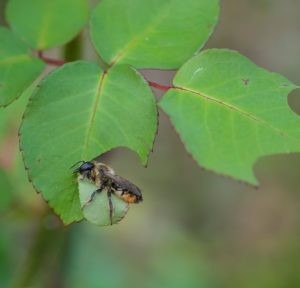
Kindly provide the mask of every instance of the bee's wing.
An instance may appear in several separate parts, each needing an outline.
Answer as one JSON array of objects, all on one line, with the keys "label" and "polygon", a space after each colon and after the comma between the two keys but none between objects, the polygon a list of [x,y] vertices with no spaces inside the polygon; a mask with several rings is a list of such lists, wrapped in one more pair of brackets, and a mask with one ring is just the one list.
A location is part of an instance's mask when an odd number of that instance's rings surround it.
[{"label": "bee's wing", "polygon": [[122,198],[125,199],[126,197],[126,195],[130,194],[135,196],[135,198],[134,202],[137,202],[135,203],[142,201],[142,194],[139,188],[135,185],[126,179],[117,175],[108,173],[107,177],[108,176],[111,179],[112,187],[117,195]]}]

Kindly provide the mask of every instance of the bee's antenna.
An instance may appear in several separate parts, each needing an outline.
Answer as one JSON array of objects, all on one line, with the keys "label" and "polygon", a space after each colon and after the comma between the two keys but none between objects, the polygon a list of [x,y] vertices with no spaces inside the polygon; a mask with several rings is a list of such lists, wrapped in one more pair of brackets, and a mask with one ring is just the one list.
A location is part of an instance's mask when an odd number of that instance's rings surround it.
[{"label": "bee's antenna", "polygon": [[70,167],[70,169],[74,168],[76,166],[80,163],[84,163],[86,162],[82,160],[75,163],[75,164]]}]

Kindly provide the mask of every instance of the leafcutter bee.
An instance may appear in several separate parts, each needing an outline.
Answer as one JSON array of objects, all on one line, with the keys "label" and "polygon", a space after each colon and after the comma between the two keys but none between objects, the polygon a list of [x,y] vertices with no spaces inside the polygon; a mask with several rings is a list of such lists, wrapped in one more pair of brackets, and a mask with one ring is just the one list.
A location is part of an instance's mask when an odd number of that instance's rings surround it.
[{"label": "leafcutter bee", "polygon": [[106,191],[108,199],[109,205],[109,209],[110,221],[112,225],[113,208],[113,204],[111,198],[112,193],[124,201],[131,204],[141,202],[143,199],[140,189],[129,181],[117,175],[113,169],[107,165],[96,161],[81,161],[77,163],[76,162],[75,166],[80,163],[82,164],[72,172],[74,173],[78,173],[81,179],[85,179],[95,184],[98,189],[94,191],[91,195],[90,199],[87,201],[86,205],[92,202],[96,194],[101,192]]}]

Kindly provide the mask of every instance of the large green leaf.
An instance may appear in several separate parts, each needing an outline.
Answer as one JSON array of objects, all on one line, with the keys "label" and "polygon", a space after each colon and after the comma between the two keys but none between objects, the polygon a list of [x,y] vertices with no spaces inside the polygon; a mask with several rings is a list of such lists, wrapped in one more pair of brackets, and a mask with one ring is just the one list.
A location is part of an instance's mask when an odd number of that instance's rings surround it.
[{"label": "large green leaf", "polygon": [[144,79],[132,68],[125,65],[115,66],[104,73],[97,64],[81,61],[77,61],[63,66],[47,76],[33,97],[27,110],[20,130],[21,138],[20,144],[23,151],[24,160],[33,183],[37,190],[42,192],[44,197],[61,217],[66,224],[82,218],[76,181],[70,169],[71,165],[80,160],[89,160],[115,147],[124,146],[136,151],[145,165],[147,161],[148,154],[152,147],[157,127],[157,114],[155,100],[151,91]]},{"label": "large green leaf", "polygon": [[23,43],[11,32],[7,28],[0,27],[0,91],[0,107],[6,106],[21,95],[24,90],[34,81],[44,68],[44,63],[31,55],[28,47]]},{"label": "large green leaf", "polygon": [[258,67],[249,60],[236,52],[227,50],[218,50],[214,49],[203,52],[186,63],[179,71],[174,80],[174,88],[170,89],[159,104],[169,116],[176,129],[179,133],[188,150],[201,166],[253,184],[257,183],[252,171],[252,167],[258,157],[276,153],[287,153],[300,150],[300,118],[288,107],[286,95],[297,87],[279,74],[271,73]]},{"label": "large green leaf", "polygon": [[64,44],[73,38],[82,28],[86,22],[88,17],[88,0],[9,0],[6,12],[6,16],[9,23],[19,36],[23,38],[34,48],[41,50]]},{"label": "large green leaf", "polygon": [[172,69],[177,68],[202,47],[212,32],[217,21],[219,10],[218,0],[188,0],[184,1],[180,0],[130,0],[102,0],[92,14],[91,23],[91,34],[93,42],[99,54],[110,64],[117,62],[120,63],[127,63],[139,68],[153,68]]}]

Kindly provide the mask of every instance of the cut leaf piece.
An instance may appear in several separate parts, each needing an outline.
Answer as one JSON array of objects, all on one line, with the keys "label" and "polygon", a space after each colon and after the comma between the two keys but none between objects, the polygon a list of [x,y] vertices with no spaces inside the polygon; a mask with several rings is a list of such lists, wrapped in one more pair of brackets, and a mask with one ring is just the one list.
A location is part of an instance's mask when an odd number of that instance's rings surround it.
[{"label": "cut leaf piece", "polygon": [[84,0],[25,0],[9,0],[6,11],[6,18],[13,30],[22,38],[23,38],[34,48],[42,50],[64,44],[70,40],[82,29],[88,18],[88,1]]},{"label": "cut leaf piece", "polygon": [[29,170],[28,172],[36,189],[42,192],[44,197],[60,216],[66,224],[82,219],[77,183],[70,169],[72,165],[80,160],[89,160],[113,148],[123,146],[137,152],[144,165],[147,161],[148,154],[152,147],[157,127],[157,113],[155,99],[148,85],[138,72],[128,66],[115,66],[105,73],[95,64],[83,61],[79,61],[65,65],[48,75],[34,95],[26,111],[20,131],[21,135],[20,143],[25,163]]},{"label": "cut leaf piece", "polygon": [[[99,226],[106,226],[111,225],[110,220],[110,214],[108,197],[106,191],[102,191],[101,193],[97,193],[93,199],[90,203],[88,203],[91,198],[92,193],[98,189],[95,184],[91,183],[86,180],[81,180],[79,176],[78,182],[80,201],[84,217],[90,222]],[[130,205],[113,194],[111,197],[113,210],[112,219],[112,224],[115,224],[121,221],[125,217]]]},{"label": "cut leaf piece", "polygon": [[32,56],[28,47],[17,38],[12,32],[5,28],[0,27],[0,41],[1,45],[0,54],[0,107],[4,107],[8,105],[22,94],[22,93],[38,76],[42,71],[45,65],[42,61]]},{"label": "cut leaf piece", "polygon": [[212,32],[217,21],[219,10],[218,0],[188,0],[184,1],[180,0],[133,0],[129,1],[125,0],[102,0],[93,12],[91,20],[91,36],[96,49],[103,59],[109,64],[118,63],[126,63],[138,68],[151,68],[174,69],[179,67],[189,58],[203,46]]},{"label": "cut leaf piece", "polygon": [[169,90],[159,104],[170,117],[173,124],[180,135],[187,149],[197,161],[201,165],[216,172],[231,176],[237,179],[246,181],[252,184],[258,184],[253,174],[252,167],[258,157],[270,154],[296,152],[300,151],[300,118],[288,106],[286,96],[297,87],[285,78],[278,74],[272,73],[258,67],[248,59],[234,51],[213,49],[203,52],[186,63],[178,72],[174,80],[174,88]]}]

